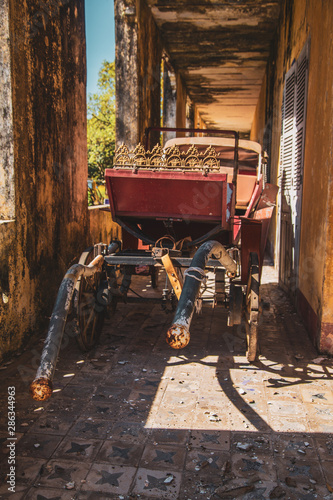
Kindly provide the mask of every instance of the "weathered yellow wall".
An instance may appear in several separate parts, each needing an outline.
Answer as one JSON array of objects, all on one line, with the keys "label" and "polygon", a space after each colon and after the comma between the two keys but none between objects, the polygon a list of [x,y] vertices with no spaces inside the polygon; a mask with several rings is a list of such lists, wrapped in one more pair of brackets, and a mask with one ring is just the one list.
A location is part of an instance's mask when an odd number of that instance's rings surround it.
[{"label": "weathered yellow wall", "polygon": [[[160,91],[161,64],[162,46],[160,40],[159,33],[150,10],[144,0],[137,0],[138,46],[138,103],[139,137],[142,142],[146,127],[157,127],[161,126],[160,119],[161,114]],[[151,146],[159,142],[159,133],[151,132]]]},{"label": "weathered yellow wall", "polygon": [[205,123],[200,113],[197,105],[194,105],[194,127],[204,129],[202,128],[207,128]]},{"label": "weathered yellow wall", "polygon": [[[276,51],[271,60],[269,69],[274,78],[272,127],[271,178],[272,182],[278,183],[282,96],[285,74],[299,55],[306,41],[310,36],[310,46],[306,128],[303,187],[299,282],[299,289],[312,311],[309,315],[318,318],[308,327],[317,329],[317,342],[322,350],[328,350],[327,345],[331,345],[331,353],[333,353],[333,345],[326,335],[326,345],[323,345],[323,328],[330,329],[329,325],[333,326],[333,302],[331,293],[333,281],[333,242],[331,226],[333,209],[331,188],[332,176],[332,141],[333,111],[332,107],[333,55],[332,41],[333,29],[333,14],[332,3],[326,0],[295,0],[285,1],[276,46]],[[261,139],[260,132],[265,121],[264,113],[268,105],[264,82],[251,134],[252,139]],[[276,219],[272,225],[270,236],[272,240],[276,225]]]},{"label": "weathered yellow wall", "polygon": [[333,213],[332,189],[333,173],[333,93],[332,89],[333,75],[333,12],[332,3],[324,0],[320,2],[314,0],[309,3],[307,15],[310,29],[311,38],[308,97],[303,201],[301,235],[300,289],[316,313],[321,322],[320,335],[317,340],[321,350],[333,354],[333,302],[332,298],[333,272],[333,235],[332,231]]},{"label": "weathered yellow wall", "polygon": [[[115,30],[115,58],[116,80],[116,145],[118,148],[121,144],[125,144],[131,149],[135,147],[139,141],[138,130],[138,81],[137,60],[138,56],[137,29],[137,0],[114,0]],[[124,59],[127,64],[122,64]]]},{"label": "weathered yellow wall", "polygon": [[121,240],[121,227],[117,224],[113,222],[111,217],[111,213],[102,209],[104,207],[98,206],[89,207],[89,242],[91,245],[99,243],[104,243],[109,244],[113,240]]},{"label": "weathered yellow wall", "polygon": [[[177,73],[176,76],[177,98],[176,99],[176,127],[181,128],[186,128],[186,103],[187,99],[186,90],[181,77],[179,73]],[[183,133],[177,132],[177,137],[180,137],[184,135]]]},{"label": "weathered yellow wall", "polygon": [[0,45],[1,49],[0,68],[0,132],[0,220],[10,220],[15,218],[15,189],[14,182],[13,131],[11,98],[12,92],[12,88],[10,75],[11,71],[11,64],[9,14],[9,0],[2,0],[0,8]]},{"label": "weathered yellow wall", "polygon": [[[250,133],[250,140],[258,142],[264,147],[264,134],[266,126],[271,127],[271,121],[269,118],[269,99],[267,85],[268,76],[266,72],[264,76],[258,101]],[[276,249],[274,244],[277,227],[277,210],[274,209],[269,229],[268,237],[266,245],[266,251],[275,262],[277,262],[276,253]],[[277,184],[276,165],[274,161],[274,150],[269,152],[270,156],[269,161],[273,166],[271,178],[269,179],[272,184]],[[266,146],[266,153],[268,153]]]},{"label": "weathered yellow wall", "polygon": [[266,108],[267,86],[267,75],[265,74],[262,85],[258,101],[252,126],[250,134],[250,140],[256,141],[263,144],[263,139],[264,131],[266,123]]},{"label": "weathered yellow wall", "polygon": [[15,222],[0,224],[1,287],[2,297],[0,312],[0,358],[6,353],[17,349],[33,334],[39,331],[47,324],[59,284],[67,268],[80,254],[87,245],[88,235],[86,126],[86,90],[84,4],[83,0],[63,1],[59,8],[51,1],[44,2],[50,9],[42,10],[37,0],[26,2],[10,0],[11,66],[14,148],[15,194]]},{"label": "weathered yellow wall", "polygon": [[[158,30],[150,10],[144,0],[114,0],[115,16],[116,60],[116,139],[117,147],[125,143],[130,149],[134,149],[139,142],[143,143],[145,130],[148,127],[159,127],[161,114],[160,87],[162,46]],[[150,135],[150,145],[155,145],[159,140],[159,134],[153,131]]]},{"label": "weathered yellow wall", "polygon": [[[332,172],[328,181],[329,183],[329,188],[327,210],[328,212],[326,232],[326,250],[324,268],[324,272],[323,289],[321,310],[322,314],[321,319],[320,335],[318,339],[318,343],[321,351],[333,354],[333,285],[333,214],[333,203],[332,180]],[[331,171],[333,162],[332,153],[332,147],[330,151]]]}]

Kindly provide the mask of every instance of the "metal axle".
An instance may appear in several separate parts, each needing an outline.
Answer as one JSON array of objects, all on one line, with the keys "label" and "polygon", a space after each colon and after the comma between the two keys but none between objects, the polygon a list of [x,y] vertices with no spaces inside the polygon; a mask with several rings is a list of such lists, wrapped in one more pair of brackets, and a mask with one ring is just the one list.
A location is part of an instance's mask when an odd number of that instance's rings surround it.
[{"label": "metal axle", "polygon": [[195,303],[198,296],[203,278],[205,274],[205,267],[211,255],[215,256],[227,271],[230,275],[235,275],[237,270],[236,262],[231,258],[222,244],[214,240],[210,240],[202,244],[197,251],[192,259],[190,268],[187,270],[182,291],[172,325],[167,332],[166,341],[173,349],[180,349],[185,347],[190,341],[190,333],[189,329],[194,311]]}]

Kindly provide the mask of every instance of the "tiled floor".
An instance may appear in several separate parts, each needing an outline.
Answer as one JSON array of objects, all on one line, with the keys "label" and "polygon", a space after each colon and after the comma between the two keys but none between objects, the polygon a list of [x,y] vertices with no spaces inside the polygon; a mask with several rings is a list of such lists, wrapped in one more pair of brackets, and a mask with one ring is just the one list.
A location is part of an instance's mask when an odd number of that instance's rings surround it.
[{"label": "tiled floor", "polygon": [[[206,308],[192,322],[190,346],[181,351],[174,351],[165,343],[165,333],[172,318],[158,307],[120,305],[115,315],[106,322],[100,345],[87,355],[80,352],[73,339],[65,339],[54,379],[55,392],[49,401],[39,405],[28,396],[28,383],[34,378],[42,342],[15,358],[11,364],[2,367],[0,440],[3,444],[0,456],[1,474],[0,498],[36,500],[85,499],[234,499],[333,499],[333,413],[333,362],[325,357],[320,362],[299,320],[282,291],[277,286],[273,268],[265,267],[261,296],[272,305],[261,317],[259,361],[250,365],[245,358],[245,340],[242,328],[229,329],[226,325],[226,310]],[[6,475],[8,471],[7,386],[16,387],[16,493],[9,493]]]}]

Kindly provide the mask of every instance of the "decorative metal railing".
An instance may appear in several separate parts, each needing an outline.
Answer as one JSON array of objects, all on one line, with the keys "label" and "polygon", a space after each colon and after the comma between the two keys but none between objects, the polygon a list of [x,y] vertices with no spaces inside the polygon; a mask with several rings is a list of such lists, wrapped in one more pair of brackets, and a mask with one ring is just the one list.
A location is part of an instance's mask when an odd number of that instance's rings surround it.
[{"label": "decorative metal railing", "polygon": [[221,154],[217,153],[214,147],[210,146],[203,152],[199,152],[197,148],[192,144],[186,152],[181,151],[176,145],[165,149],[156,144],[151,151],[146,151],[142,144],[138,144],[134,150],[130,151],[126,145],[122,145],[116,150],[114,160],[114,168],[145,168],[151,170],[167,169],[178,170],[220,170],[220,162]]}]

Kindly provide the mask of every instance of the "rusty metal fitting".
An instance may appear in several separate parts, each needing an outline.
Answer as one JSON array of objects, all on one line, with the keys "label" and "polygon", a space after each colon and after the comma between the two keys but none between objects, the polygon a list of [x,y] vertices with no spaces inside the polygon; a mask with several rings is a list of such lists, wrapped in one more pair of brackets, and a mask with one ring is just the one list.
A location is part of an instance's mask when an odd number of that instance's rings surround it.
[{"label": "rusty metal fitting", "polygon": [[44,401],[48,399],[49,399],[52,394],[53,390],[52,381],[46,378],[38,378],[33,381],[30,386],[30,390],[29,391],[32,398],[37,401]]},{"label": "rusty metal fitting", "polygon": [[190,333],[186,326],[179,324],[173,324],[167,332],[166,337],[167,342],[172,348],[177,349],[181,349],[187,346],[190,340]]}]

